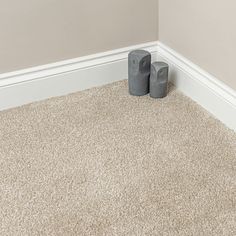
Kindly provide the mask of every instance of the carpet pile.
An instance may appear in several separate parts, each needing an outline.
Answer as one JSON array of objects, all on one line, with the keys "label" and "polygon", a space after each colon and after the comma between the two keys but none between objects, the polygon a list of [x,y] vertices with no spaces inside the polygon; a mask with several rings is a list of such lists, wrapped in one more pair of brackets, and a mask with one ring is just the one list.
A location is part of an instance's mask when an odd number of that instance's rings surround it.
[{"label": "carpet pile", "polygon": [[191,100],[172,88],[167,98],[159,100],[152,99],[148,96],[134,97],[128,95],[126,80],[114,84],[40,102],[5,111],[0,112],[0,235],[129,235],[208,235],[236,235],[236,135]]}]

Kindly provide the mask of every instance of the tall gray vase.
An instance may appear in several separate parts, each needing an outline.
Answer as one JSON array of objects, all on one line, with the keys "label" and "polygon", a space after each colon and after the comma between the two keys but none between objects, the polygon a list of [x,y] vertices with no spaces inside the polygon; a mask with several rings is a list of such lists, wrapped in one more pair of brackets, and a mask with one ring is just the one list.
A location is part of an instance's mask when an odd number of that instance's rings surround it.
[{"label": "tall gray vase", "polygon": [[136,50],[131,52],[130,51],[128,58],[128,73],[129,93],[132,95],[137,96],[141,96],[145,95],[149,93],[149,82],[151,66],[151,55],[149,52],[142,50]]},{"label": "tall gray vase", "polygon": [[154,62],[151,67],[150,84],[150,96],[153,98],[163,98],[167,96],[168,82],[168,74],[169,68],[168,64],[167,64],[163,62]]}]

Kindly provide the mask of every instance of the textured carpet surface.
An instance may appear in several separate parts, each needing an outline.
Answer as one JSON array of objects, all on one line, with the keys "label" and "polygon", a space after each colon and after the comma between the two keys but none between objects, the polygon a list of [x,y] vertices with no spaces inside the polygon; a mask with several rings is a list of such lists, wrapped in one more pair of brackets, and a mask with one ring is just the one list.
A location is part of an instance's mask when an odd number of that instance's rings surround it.
[{"label": "textured carpet surface", "polygon": [[173,89],[165,99],[157,100],[146,97],[133,97],[128,95],[126,80],[114,84],[32,104],[0,113],[0,235],[130,235],[207,235],[236,235],[236,134],[226,128],[192,101]]}]

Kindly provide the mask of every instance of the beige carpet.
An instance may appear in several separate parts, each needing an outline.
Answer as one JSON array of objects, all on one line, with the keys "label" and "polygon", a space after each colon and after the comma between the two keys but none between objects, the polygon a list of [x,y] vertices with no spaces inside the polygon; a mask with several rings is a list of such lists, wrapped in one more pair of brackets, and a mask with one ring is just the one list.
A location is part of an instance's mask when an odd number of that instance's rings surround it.
[{"label": "beige carpet", "polygon": [[236,235],[236,134],[226,128],[192,101],[174,90],[164,100],[155,100],[148,97],[132,97],[127,94],[127,83],[123,81],[111,85],[37,103],[6,111],[0,113],[0,235],[64,235],[188,235],[215,235]]}]

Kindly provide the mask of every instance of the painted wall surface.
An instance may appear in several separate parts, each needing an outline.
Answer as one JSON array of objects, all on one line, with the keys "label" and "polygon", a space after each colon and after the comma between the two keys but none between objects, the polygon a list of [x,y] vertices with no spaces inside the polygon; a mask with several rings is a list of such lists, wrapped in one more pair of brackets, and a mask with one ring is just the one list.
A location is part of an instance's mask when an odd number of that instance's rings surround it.
[{"label": "painted wall surface", "polygon": [[158,1],[154,0],[139,1],[135,0],[101,0],[97,1],[85,0],[22,0],[18,1],[12,0],[0,0],[1,5],[0,10],[0,73],[7,72],[30,67],[59,61],[128,46],[158,40],[158,17],[157,13]]},{"label": "painted wall surface", "polygon": [[159,40],[169,46],[189,59],[230,86],[231,87],[236,90],[235,60],[236,50],[236,0],[230,0],[220,1],[210,0],[159,0]]}]

